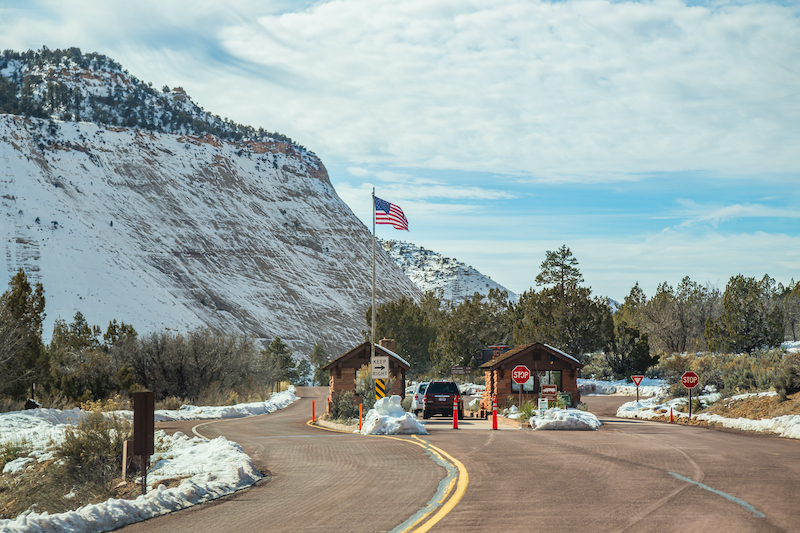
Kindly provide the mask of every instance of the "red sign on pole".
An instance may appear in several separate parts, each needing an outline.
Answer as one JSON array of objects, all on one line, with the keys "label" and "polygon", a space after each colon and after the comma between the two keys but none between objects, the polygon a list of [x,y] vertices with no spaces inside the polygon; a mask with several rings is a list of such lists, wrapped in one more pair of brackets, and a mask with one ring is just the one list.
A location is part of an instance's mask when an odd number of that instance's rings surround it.
[{"label": "red sign on pole", "polygon": [[699,377],[694,371],[688,371],[683,374],[681,379],[683,386],[690,389],[694,388],[698,385],[699,381]]},{"label": "red sign on pole", "polygon": [[512,371],[512,380],[516,383],[521,385],[527,382],[530,378],[530,372],[528,368],[524,365],[517,365]]},{"label": "red sign on pole", "polygon": [[644,377],[643,375],[635,375],[631,376],[632,381],[634,382],[637,387],[638,388]]}]

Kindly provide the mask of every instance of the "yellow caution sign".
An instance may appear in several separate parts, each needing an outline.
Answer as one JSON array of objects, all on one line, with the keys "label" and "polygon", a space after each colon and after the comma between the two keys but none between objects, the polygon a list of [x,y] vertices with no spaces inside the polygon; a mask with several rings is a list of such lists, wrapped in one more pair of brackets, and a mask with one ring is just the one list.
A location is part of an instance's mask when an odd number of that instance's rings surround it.
[{"label": "yellow caution sign", "polygon": [[382,379],[376,379],[375,382],[376,400],[383,399],[386,395],[386,380]]}]

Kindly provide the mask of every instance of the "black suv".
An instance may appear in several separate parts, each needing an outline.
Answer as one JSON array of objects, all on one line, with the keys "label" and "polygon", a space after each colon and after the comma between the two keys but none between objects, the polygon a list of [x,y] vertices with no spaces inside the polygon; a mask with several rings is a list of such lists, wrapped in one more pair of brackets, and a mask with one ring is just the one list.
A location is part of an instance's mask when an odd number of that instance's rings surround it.
[{"label": "black suv", "polygon": [[458,418],[463,420],[463,400],[457,385],[451,381],[431,381],[428,385],[423,398],[423,406],[422,413],[424,419],[428,419],[434,414],[440,414],[446,416],[452,416],[453,412],[454,399],[457,399],[458,404]]}]

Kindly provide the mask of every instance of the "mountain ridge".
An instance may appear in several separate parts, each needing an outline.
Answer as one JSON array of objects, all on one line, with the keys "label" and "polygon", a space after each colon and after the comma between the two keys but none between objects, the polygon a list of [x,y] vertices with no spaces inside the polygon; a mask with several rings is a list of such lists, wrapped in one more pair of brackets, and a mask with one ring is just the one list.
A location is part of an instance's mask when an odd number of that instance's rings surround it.
[{"label": "mountain ridge", "polygon": [[[8,279],[22,267],[33,282],[43,282],[47,301],[45,335],[49,335],[56,317],[69,321],[77,310],[91,323],[102,325],[114,319],[131,324],[141,333],[166,329],[182,331],[206,326],[268,339],[280,336],[301,356],[319,342],[332,354],[342,353],[361,341],[371,290],[371,234],[337,195],[319,158],[303,147],[274,134],[251,137],[231,128],[229,140],[181,125],[178,132],[165,132],[113,124],[57,120],[51,112],[46,117],[0,114],[0,246]],[[422,293],[385,254],[379,254],[377,297],[380,303],[405,296],[418,301]],[[47,87],[47,72],[56,72],[52,65],[41,63],[42,80],[27,87]],[[123,80],[117,70],[79,79]],[[0,67],[0,79],[19,68],[7,62]],[[35,102],[51,93],[32,91]],[[99,93],[108,93],[108,87],[91,85]],[[90,86],[76,81],[73,91]],[[41,75],[22,72],[20,92],[26,76]],[[44,111],[65,112],[57,105]]]}]

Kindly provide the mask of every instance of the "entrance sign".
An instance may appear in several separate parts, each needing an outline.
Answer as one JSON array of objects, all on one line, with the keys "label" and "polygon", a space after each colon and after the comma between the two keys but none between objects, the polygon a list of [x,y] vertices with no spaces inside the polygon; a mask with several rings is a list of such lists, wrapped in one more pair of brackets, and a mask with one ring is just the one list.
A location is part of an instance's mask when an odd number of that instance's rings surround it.
[{"label": "entrance sign", "polygon": [[389,379],[389,356],[377,356],[377,355],[371,358],[371,365],[372,379]]},{"label": "entrance sign", "polygon": [[471,375],[473,371],[472,367],[464,366],[451,366],[451,375]]},{"label": "entrance sign", "polygon": [[524,365],[517,365],[512,371],[512,379],[516,384],[522,385],[526,383],[530,378],[530,370]]}]

